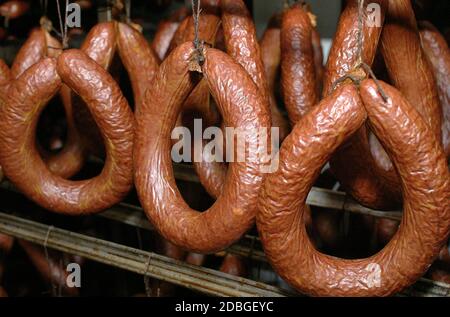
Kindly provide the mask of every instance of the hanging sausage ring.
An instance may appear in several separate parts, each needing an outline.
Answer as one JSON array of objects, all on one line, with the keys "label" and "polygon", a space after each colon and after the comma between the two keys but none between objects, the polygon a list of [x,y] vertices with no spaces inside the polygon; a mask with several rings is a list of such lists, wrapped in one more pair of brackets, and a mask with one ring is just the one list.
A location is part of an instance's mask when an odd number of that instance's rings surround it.
[{"label": "hanging sausage ring", "polygon": [[[69,50],[64,52],[57,58],[44,58],[27,70],[11,84],[7,98],[0,111],[0,162],[6,175],[19,190],[44,208],[58,212],[75,215],[101,211],[122,200],[131,188],[132,183],[133,115],[115,80],[97,64],[79,50]],[[66,180],[52,173],[40,157],[35,145],[35,131],[39,116],[46,104],[61,88],[63,82],[86,102],[102,133],[108,154],[105,165],[100,175],[88,180],[78,181]]]},{"label": "hanging sausage ring", "polygon": [[[148,217],[163,236],[174,244],[199,253],[208,253],[223,249],[241,237],[252,225],[255,217],[257,197],[264,178],[261,167],[263,159],[256,152],[246,149],[244,162],[236,162],[230,163],[222,193],[211,208],[202,213],[190,209],[177,189],[172,169],[171,150],[171,134],[184,101],[195,87],[194,74],[189,72],[190,66],[198,50],[189,42],[176,48],[163,63],[153,82],[153,88],[148,90],[143,105],[143,110],[136,114],[136,144],[134,153],[135,183],[140,201]],[[232,58],[220,51],[212,48],[203,48],[204,61],[201,70],[227,126],[239,128],[253,136],[254,129],[263,128],[270,128],[270,110],[264,106],[264,101],[253,81],[241,66],[234,62]],[[255,143],[256,137],[246,137],[246,142]]]},{"label": "hanging sausage ring", "polygon": [[[388,97],[386,103],[380,94],[374,81],[365,79],[360,86],[361,100],[356,87],[352,85],[341,86],[298,122],[293,131],[283,144],[280,153],[279,170],[267,177],[260,196],[257,224],[266,255],[277,272],[290,284],[301,292],[316,296],[387,296],[401,290],[416,281],[428,268],[448,238],[450,227],[450,208],[448,201],[450,194],[450,177],[443,151],[432,131],[416,111],[396,89],[386,84],[380,84]],[[353,260],[341,259],[323,254],[316,250],[310,241],[306,232],[303,215],[307,196],[322,167],[338,147],[365,123],[366,113],[371,128],[388,152],[400,176],[404,200],[404,215],[399,230],[385,248],[369,258]]]},{"label": "hanging sausage ring", "polygon": [[[82,51],[105,69],[116,75],[119,62],[114,58],[117,52],[128,73],[132,87],[135,106],[135,111],[138,111],[146,90],[149,87],[158,67],[158,62],[148,43],[142,34],[129,24],[115,21],[98,23],[89,32],[80,49]],[[104,152],[101,146],[102,140],[99,130],[88,110],[80,98],[76,97],[72,98],[76,125],[79,130],[85,144],[89,151],[95,155],[103,156]]]}]

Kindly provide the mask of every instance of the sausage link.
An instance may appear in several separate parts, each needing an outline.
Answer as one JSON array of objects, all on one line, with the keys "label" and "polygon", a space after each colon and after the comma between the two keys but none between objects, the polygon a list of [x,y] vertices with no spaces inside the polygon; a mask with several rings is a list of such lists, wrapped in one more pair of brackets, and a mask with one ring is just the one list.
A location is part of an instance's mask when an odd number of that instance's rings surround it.
[{"label": "sausage link", "polygon": [[314,56],[314,52],[312,44],[312,32],[313,28],[307,11],[303,9],[302,4],[297,4],[284,12],[282,20],[281,35],[281,80],[283,93],[283,97],[290,120],[293,125],[314,106],[318,102],[319,98],[317,92]]},{"label": "sausage link", "polygon": [[441,111],[438,93],[432,70],[428,61],[421,47],[420,37],[418,32],[417,25],[410,0],[389,0],[389,6],[386,17],[386,22],[381,37],[381,52],[385,62],[390,80],[395,87],[400,90],[409,102],[415,107],[432,129],[437,137],[441,140]]},{"label": "sausage link", "polygon": [[187,27],[190,22],[191,18],[190,16],[187,16],[180,24],[177,29],[171,41],[168,49],[165,56],[162,60],[163,61],[175,48],[183,43],[183,41],[185,33]]},{"label": "sausage link", "polygon": [[261,50],[257,38],[255,26],[250,14],[242,0],[220,0],[220,5],[222,12],[222,23],[224,34],[227,53],[248,72],[254,81],[271,110],[272,116],[272,126],[280,128],[279,135],[282,141],[289,132],[289,125],[278,109],[275,99],[271,97],[267,80],[265,74],[265,70],[262,58]]},{"label": "sausage link", "polygon": [[149,88],[158,68],[158,62],[148,43],[141,33],[125,23],[117,23],[117,44],[118,50],[121,60],[127,71],[130,79],[134,96],[135,107],[135,111],[139,111],[144,98],[147,88]]},{"label": "sausage link", "polygon": [[9,84],[10,81],[12,77],[11,76],[11,72],[8,66],[4,61],[3,59],[0,59],[0,86],[2,87]]},{"label": "sausage link", "polygon": [[450,50],[445,39],[431,23],[423,21],[420,24],[420,36],[423,49],[429,60],[435,76],[440,101],[443,114],[442,119],[442,127],[441,127],[443,146],[448,158],[450,158],[450,78]]},{"label": "sausage link", "polygon": [[[365,80],[361,86],[362,104],[355,87],[346,85],[339,88],[316,107],[296,125],[293,132],[285,141],[280,152],[280,169],[267,177],[260,196],[260,211],[257,215],[257,224],[266,254],[276,270],[286,281],[300,291],[310,295],[323,296],[386,296],[396,293],[416,281],[427,269],[438,253],[449,233],[450,225],[450,209],[447,202],[450,194],[450,177],[444,154],[437,139],[418,113],[394,87],[381,84],[389,99],[385,103],[378,92],[376,84],[371,80]],[[342,142],[359,128],[365,119],[364,105],[367,112],[371,127],[388,151],[402,179],[401,183],[405,197],[403,218],[401,228],[390,243],[381,251],[366,259],[349,260],[339,259],[318,252],[311,243],[306,233],[302,216],[307,195],[322,166]]]},{"label": "sausage link", "polygon": [[[54,173],[64,178],[69,178],[78,172],[84,164],[84,150],[77,130],[74,121],[71,102],[69,97],[70,91],[67,87],[63,86],[60,92],[61,99],[66,115],[67,127],[68,125],[66,145],[65,143],[63,150],[56,154],[47,153],[42,149],[40,149],[48,167]],[[44,57],[58,57],[62,51],[62,46],[58,40],[53,37],[42,27],[32,31],[29,37],[18,53],[13,63],[11,70],[11,75],[13,79],[17,79],[23,72],[36,63]]]},{"label": "sausage link", "polygon": [[269,91],[273,96],[271,98],[275,99],[275,93],[278,75],[281,62],[281,45],[280,41],[281,33],[281,22],[282,14],[278,13],[273,16],[270,20],[268,25],[259,43],[260,44],[262,61],[265,69],[265,73],[267,80]]},{"label": "sausage link", "polygon": [[[223,249],[241,237],[244,232],[252,225],[255,216],[257,196],[263,180],[261,157],[251,151],[246,151],[245,162],[230,163],[229,172],[221,194],[213,206],[201,214],[189,208],[176,187],[173,174],[170,154],[171,143],[170,136],[184,101],[196,85],[188,69],[195,51],[192,43],[185,43],[177,48],[163,63],[153,83],[153,89],[148,90],[142,111],[136,115],[136,144],[134,153],[135,183],[140,201],[148,217],[162,235],[171,242],[190,251],[208,253]],[[254,129],[270,127],[270,113],[264,106],[264,102],[255,85],[247,73],[226,54],[215,49],[204,48],[205,62],[202,67],[202,72],[207,80],[212,94],[226,123],[231,126],[238,127],[251,134]],[[255,140],[247,140],[248,144],[252,144]],[[149,140],[148,135],[155,136]]]},{"label": "sausage link", "polygon": [[23,72],[38,62],[41,58],[46,56],[51,57],[55,57],[61,53],[62,46],[56,39],[52,37],[41,27],[32,30],[27,40],[19,50],[15,58],[11,67],[11,77],[16,80]]},{"label": "sausage link", "polygon": [[[401,201],[401,192],[396,175],[382,168],[375,159],[372,154],[369,142],[371,132],[363,125],[360,130],[347,141],[332,157],[330,162],[331,170],[346,191],[359,202],[368,207],[378,209],[391,209],[397,207]],[[324,80],[324,95],[330,94],[334,82],[354,69],[358,62],[358,45],[357,41],[358,23],[358,1],[350,0],[342,13],[327,63]],[[362,61],[371,66],[376,54],[378,43],[382,29],[378,27],[370,27],[365,25],[363,29]],[[384,0],[376,2],[381,6],[381,21],[383,21],[388,1]]]},{"label": "sausage link", "polygon": [[[332,47],[331,48],[326,66],[324,77],[324,83],[323,92],[324,96],[330,94],[332,90],[335,81],[349,73],[356,65],[358,61],[357,53],[358,49],[357,37],[358,31],[358,0],[348,0],[345,8],[340,17]],[[363,37],[362,60],[370,66],[372,64],[375,57],[382,29],[379,27],[371,27],[364,23],[363,32]],[[380,5],[381,10],[380,14],[381,22],[384,21],[385,14],[388,3],[388,0],[377,0],[371,2]]]},{"label": "sausage link", "polygon": [[[274,99],[270,97],[268,84],[266,79],[264,66],[254,24],[248,11],[245,5],[241,0],[235,1],[221,0],[220,5],[222,12],[222,24],[227,52],[232,58],[246,70],[257,86],[264,100],[266,101],[265,106],[271,110],[273,120],[272,125],[280,128],[279,134],[283,138],[288,132],[288,124],[281,115],[278,110]],[[227,172],[226,164],[215,162],[206,162],[206,158],[203,158],[202,162],[195,162],[194,166],[201,183],[212,197],[217,198],[221,193]]]},{"label": "sausage link", "polygon": [[[102,67],[107,70],[109,69],[113,61],[116,50],[116,30],[114,22],[104,22],[96,25],[91,29],[81,46],[80,50],[87,54],[89,57]],[[97,156],[103,156],[105,151],[102,137],[98,127],[92,117],[87,106],[79,96],[72,94],[72,101],[74,118],[76,126],[82,138],[84,144],[89,152]]]},{"label": "sausage link", "polygon": [[[90,31],[81,48],[86,54],[106,70],[118,65],[115,62],[116,50],[124,66],[128,73],[132,86],[136,111],[138,112],[146,91],[150,87],[154,76],[158,67],[158,63],[157,59],[146,40],[141,33],[131,26],[124,23],[114,22],[107,22],[98,24]],[[79,129],[83,134],[83,138],[89,150],[95,155],[100,156],[104,155],[103,141],[98,127],[92,117],[88,109],[79,96],[73,96],[73,100],[75,120]]]},{"label": "sausage link", "polygon": [[[2,150],[0,154],[0,162],[4,169],[6,176],[28,197],[43,207],[56,212],[74,215],[99,212],[122,200],[132,186],[133,115],[119,88],[111,76],[85,54],[77,50],[70,50],[61,54],[57,60],[50,58],[43,59],[28,70],[12,84],[5,105],[0,111],[0,146]],[[65,180],[51,173],[40,158],[35,146],[34,135],[38,118],[46,103],[61,87],[62,81],[86,101],[93,116],[102,131],[108,155],[102,174],[89,180],[77,181]]]},{"label": "sausage link", "polygon": [[325,69],[323,63],[324,56],[323,53],[323,47],[322,47],[320,34],[315,26],[314,28],[313,26],[312,33],[312,43],[314,59],[316,79],[317,91],[318,96],[320,97],[322,93],[324,73]]},{"label": "sausage link", "polygon": [[151,46],[153,50],[161,61],[165,58],[166,54],[169,49],[170,44],[176,32],[179,27],[181,22],[189,15],[189,11],[186,7],[182,7],[174,12],[168,19],[164,20],[159,23],[154,36]]},{"label": "sausage link", "polygon": [[247,268],[243,260],[240,256],[231,254],[227,254],[224,259],[221,265],[219,270],[224,273],[235,276],[241,277],[245,277],[247,274]]},{"label": "sausage link", "polygon": [[[204,121],[206,127],[216,125],[221,119],[216,107],[211,100],[207,79],[203,78],[195,88],[184,103],[181,115],[185,118],[192,115],[201,117]],[[202,1],[203,8],[202,9],[202,17],[199,22],[199,38],[209,44],[214,46],[217,33],[220,23],[218,1],[214,0]],[[194,161],[193,165],[202,184],[210,195],[215,198],[220,195],[221,185],[225,179],[226,169],[221,167],[217,168],[216,164],[206,162],[203,160],[199,162]],[[189,22],[185,30],[183,42],[194,41],[194,22],[191,16]],[[194,142],[199,142],[203,143],[203,140],[194,140]]]}]

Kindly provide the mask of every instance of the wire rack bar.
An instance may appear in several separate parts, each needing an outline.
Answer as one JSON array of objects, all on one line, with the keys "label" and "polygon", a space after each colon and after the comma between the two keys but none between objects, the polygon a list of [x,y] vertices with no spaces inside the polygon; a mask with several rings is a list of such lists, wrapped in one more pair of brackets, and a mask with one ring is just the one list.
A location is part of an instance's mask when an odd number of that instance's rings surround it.
[{"label": "wire rack bar", "polygon": [[0,213],[0,232],[41,245],[45,243],[47,237],[47,247],[64,252],[81,256],[88,259],[168,282],[213,296],[276,297],[291,295],[296,295],[273,286],[243,278],[231,276],[218,271],[202,267],[193,266],[155,253],[139,250],[115,243],[57,228],[4,213]]}]

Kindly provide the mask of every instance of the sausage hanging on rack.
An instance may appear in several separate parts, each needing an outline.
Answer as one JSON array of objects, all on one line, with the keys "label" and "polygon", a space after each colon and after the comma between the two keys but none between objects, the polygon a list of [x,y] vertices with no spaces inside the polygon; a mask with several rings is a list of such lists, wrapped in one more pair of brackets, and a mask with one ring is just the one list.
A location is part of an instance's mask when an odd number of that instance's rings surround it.
[{"label": "sausage hanging on rack", "polygon": [[[128,73],[132,86],[135,104],[135,111],[139,111],[145,91],[149,87],[158,67],[158,62],[155,56],[145,38],[135,29],[131,26],[120,22],[106,22],[95,25],[88,34],[80,49],[105,69],[110,69],[117,51]],[[72,101],[74,109],[75,122],[89,151],[95,155],[100,156],[104,155],[103,141],[98,128],[84,102],[79,97],[72,95]]]},{"label": "sausage hanging on rack", "polygon": [[[64,178],[69,178],[77,173],[83,167],[85,153],[77,130],[74,123],[70,98],[67,94],[68,88],[63,86],[60,91],[60,97],[65,111],[67,124],[67,139],[62,150],[56,154],[48,153],[39,148],[50,170],[54,173]],[[57,39],[51,36],[45,27],[46,20],[41,20],[42,26],[32,31],[29,37],[17,54],[11,67],[11,75],[14,80],[20,77],[25,71],[45,57],[58,57],[62,50],[62,46]]]},{"label": "sausage hanging on rack", "polygon": [[[360,86],[361,100],[355,87],[347,85],[339,87],[301,120],[283,144],[280,153],[280,167],[278,171],[268,176],[261,192],[257,217],[257,223],[266,255],[279,274],[290,284],[300,291],[310,295],[323,296],[386,296],[394,294],[416,281],[429,267],[448,237],[450,228],[450,209],[448,202],[450,191],[450,178],[445,156],[437,139],[420,115],[394,87],[381,83],[383,89],[388,97],[388,101],[384,102],[373,80],[364,80]],[[371,128],[384,145],[399,172],[404,196],[404,215],[400,229],[393,239],[383,250],[366,259],[345,260],[325,255],[315,250],[306,233],[302,216],[307,195],[321,168],[342,142],[356,132],[365,121],[366,111]]]},{"label": "sausage hanging on rack", "polygon": [[285,104],[291,123],[294,124],[314,106],[316,105],[319,100],[315,70],[314,51],[312,41],[312,35],[313,27],[307,10],[303,8],[303,4],[296,4],[283,13],[281,32],[281,77],[283,97]]},{"label": "sausage hanging on rack", "polygon": [[164,20],[159,23],[152,42],[151,46],[154,51],[160,60],[161,62],[165,57],[169,49],[170,44],[177,30],[184,19],[189,15],[189,11],[186,7],[182,7],[174,12],[168,19]]},{"label": "sausage hanging on rack", "polygon": [[280,128],[279,135],[281,141],[289,134],[289,126],[277,107],[276,100],[271,97],[267,80],[265,74],[265,70],[262,58],[261,49],[258,42],[254,23],[248,10],[242,0],[220,0],[220,5],[222,13],[222,24],[225,40],[225,46],[228,54],[249,73],[255,83],[269,106],[272,114],[272,126]]},{"label": "sausage hanging on rack", "polygon": [[[265,102],[266,107],[270,108],[272,115],[272,125],[279,128],[279,136],[281,140],[288,134],[288,123],[282,116],[278,109],[273,95],[270,94],[259,44],[257,40],[255,27],[251,17],[245,5],[241,0],[235,1],[221,0],[220,2],[222,25],[227,53],[239,64],[246,70],[257,86]],[[221,193],[227,173],[227,168],[225,164],[214,162],[209,162],[204,156],[201,162],[195,162],[194,166],[201,183],[212,197],[217,198]],[[225,141],[223,146],[227,147]]]},{"label": "sausage hanging on rack", "polygon": [[243,258],[237,255],[231,254],[227,254],[224,258],[224,259],[219,269],[220,271],[225,273],[228,274],[240,277],[244,277],[248,274],[246,264],[245,266],[244,260]]},{"label": "sausage hanging on rack", "polygon": [[[262,172],[263,160],[257,152],[246,149],[244,162],[230,163],[229,170],[222,192],[212,207],[203,213],[199,213],[189,208],[181,196],[176,186],[173,174],[170,154],[171,150],[171,142],[170,137],[183,103],[195,86],[194,76],[189,71],[197,52],[192,43],[186,43],[176,48],[173,52],[163,63],[153,83],[153,88],[148,90],[143,108],[136,116],[136,132],[134,157],[135,183],[140,201],[148,217],[161,234],[171,242],[190,251],[202,253],[209,253],[223,249],[241,237],[253,223],[256,210],[256,201],[264,176]],[[203,52],[205,61],[201,68],[226,124],[231,127],[240,128],[244,135],[247,146],[256,146],[255,130],[270,127],[270,114],[260,93],[249,75],[225,53],[211,48],[204,48]]]},{"label": "sausage hanging on rack", "polygon": [[[119,88],[111,76],[100,66],[79,50],[69,50],[64,52],[57,58],[44,58],[30,68],[11,84],[7,98],[0,111],[0,161],[6,175],[17,188],[29,198],[46,209],[61,213],[74,215],[99,212],[121,201],[131,188],[132,182],[133,115]],[[63,83],[72,89],[87,102],[90,111],[101,129],[108,154],[105,165],[100,175],[88,180],[78,181],[66,180],[52,173],[39,156],[34,140],[37,121],[47,101],[55,95]]]},{"label": "sausage hanging on rack", "polygon": [[[330,166],[333,173],[347,192],[360,203],[368,207],[376,209],[392,209],[400,203],[399,196],[401,196],[400,188],[396,182],[396,175],[392,175],[383,169],[372,154],[370,145],[368,129],[364,124],[360,130],[347,141],[344,146],[340,147],[332,157],[330,161]],[[337,30],[329,56],[324,77],[324,96],[332,93],[334,82],[351,72],[356,76],[362,78],[367,75],[360,69],[354,70],[358,63],[358,0],[349,0],[340,18]],[[371,66],[375,57],[381,32],[381,27],[370,27],[365,24],[362,30],[362,61]],[[377,2],[380,6],[381,22],[383,22],[388,0],[381,0]]]},{"label": "sausage hanging on rack", "polygon": [[430,62],[430,66],[432,67],[438,90],[439,97],[443,114],[442,119],[442,125],[441,130],[444,149],[447,155],[447,158],[450,158],[450,78],[450,50],[445,39],[431,23],[424,21],[420,22],[420,34],[422,47]]}]

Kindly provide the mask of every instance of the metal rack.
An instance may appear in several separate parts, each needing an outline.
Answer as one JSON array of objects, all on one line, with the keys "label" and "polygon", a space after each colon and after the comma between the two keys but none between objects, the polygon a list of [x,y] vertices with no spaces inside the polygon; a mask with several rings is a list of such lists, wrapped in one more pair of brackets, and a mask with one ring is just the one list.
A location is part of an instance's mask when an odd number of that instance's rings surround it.
[{"label": "metal rack", "polygon": [[[300,294],[248,279],[231,276],[218,271],[207,268],[194,266],[154,253],[144,251],[108,241],[58,228],[26,219],[8,213],[13,212],[20,212],[20,210],[8,210],[7,213],[0,213],[0,232],[67,253],[82,256],[88,259],[168,282],[209,295],[218,296],[258,296],[262,297],[293,296],[300,296]],[[362,206],[347,197],[345,193],[319,188],[313,188],[308,197],[307,203],[314,206],[399,220],[402,212],[396,211],[388,212],[372,210]],[[121,203],[97,215],[98,216],[145,230],[154,230],[144,213],[141,207],[128,204]],[[397,296],[450,296],[450,285],[422,278],[418,282]],[[256,261],[267,262],[263,251],[254,247],[255,241],[259,243],[259,238],[247,234],[243,239],[225,251],[246,257]],[[177,179],[193,182],[199,181],[189,165],[174,164],[174,171]],[[16,191],[13,185],[6,181],[0,185],[4,189]]]}]

